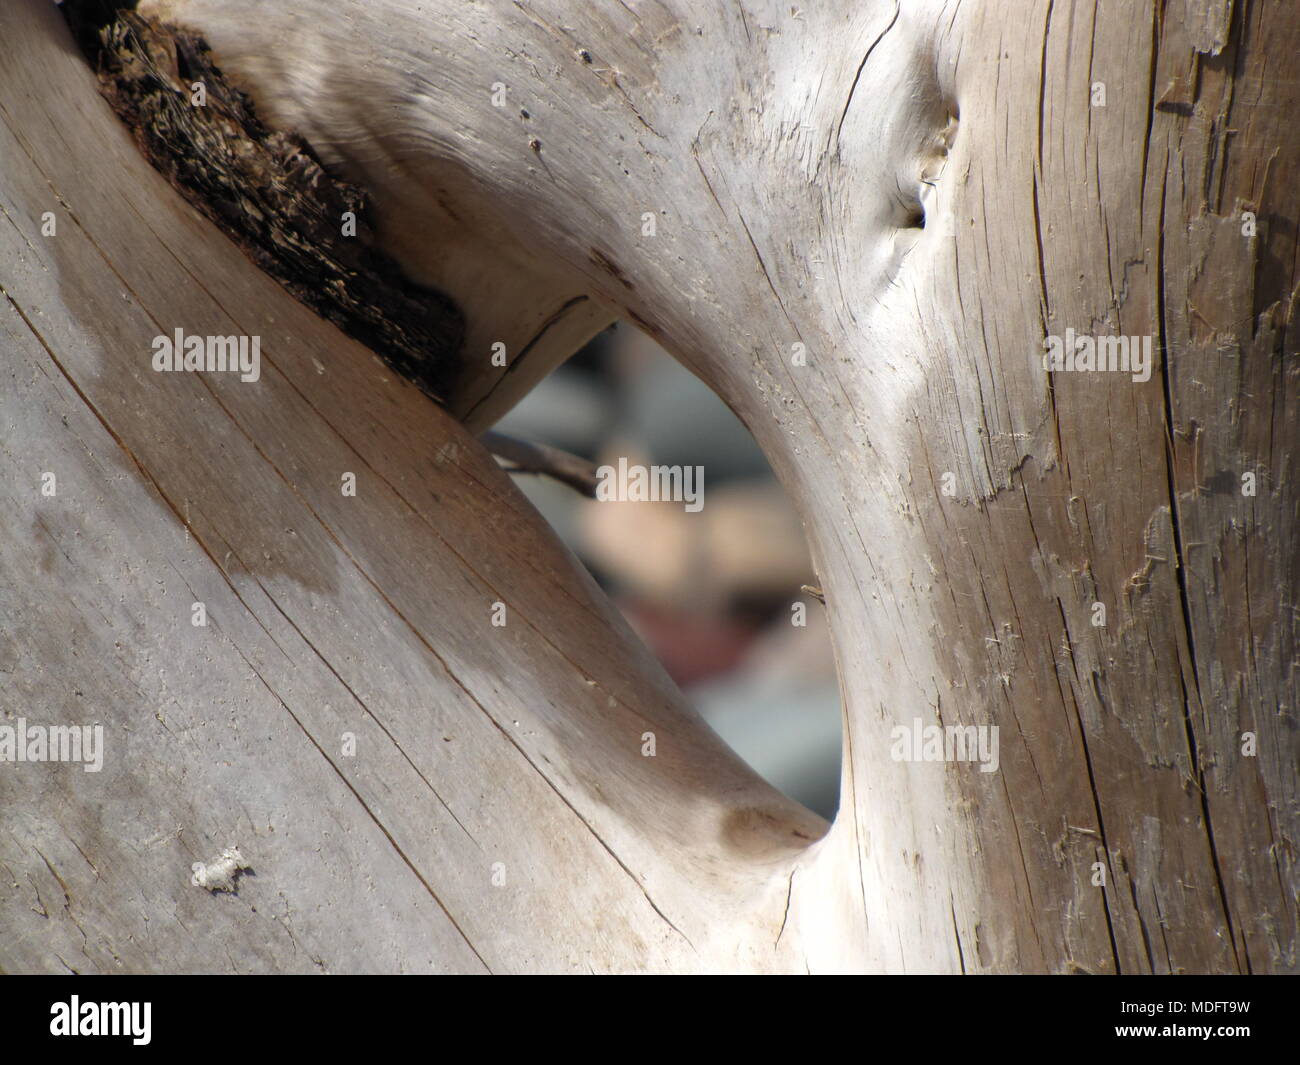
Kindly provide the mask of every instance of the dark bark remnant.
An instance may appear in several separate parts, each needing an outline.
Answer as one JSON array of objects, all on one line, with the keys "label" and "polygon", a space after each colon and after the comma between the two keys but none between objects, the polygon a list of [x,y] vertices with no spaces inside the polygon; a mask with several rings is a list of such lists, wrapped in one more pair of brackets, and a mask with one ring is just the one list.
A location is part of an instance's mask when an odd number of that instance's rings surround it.
[{"label": "dark bark remnant", "polygon": [[[226,82],[203,38],[123,9],[107,19],[102,6],[73,5],[68,14],[74,31],[95,65],[103,94],[130,129],[146,158],[184,197],[220,227],[262,269],[313,310],[377,353],[390,367],[437,400],[446,395],[459,365],[465,328],[464,317],[457,305],[443,294],[411,282],[378,247],[369,218],[369,200],[360,188],[331,176],[301,135],[267,128],[256,115],[250,98]],[[355,235],[344,235],[345,220],[355,222]],[[202,83],[203,102],[195,103],[195,83]]]}]

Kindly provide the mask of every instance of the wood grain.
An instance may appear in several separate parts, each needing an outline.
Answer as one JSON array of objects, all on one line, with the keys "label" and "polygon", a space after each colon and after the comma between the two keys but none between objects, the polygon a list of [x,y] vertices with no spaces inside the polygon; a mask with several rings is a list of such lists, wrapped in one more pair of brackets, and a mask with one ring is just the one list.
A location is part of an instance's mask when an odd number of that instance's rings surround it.
[{"label": "wood grain", "polygon": [[[193,25],[260,108],[375,197],[381,242],[408,270],[456,298],[481,365],[450,405],[479,429],[579,342],[568,311],[630,318],[699,374],[749,426],[801,512],[827,600],[845,706],[844,806],[826,838],[721,752],[592,588],[464,432],[274,290],[143,168],[40,3],[5,8],[3,57],[5,261],[15,389],[6,395],[6,586],[15,708],[86,697],[153,753],[119,767],[113,802],[41,800],[6,769],[4,862],[19,887],[4,968],[55,967],[38,933],[57,928],[57,955],[83,968],[191,966],[209,960],[214,937],[169,936],[176,957],[146,949],[139,895],[227,915],[228,968],[302,965],[287,943],[273,951],[234,907],[158,878],[238,842],[263,884],[311,883],[291,899],[294,932],[333,967],[1125,972],[1288,971],[1297,967],[1300,741],[1296,728],[1297,164],[1297,20],[1281,2],[1031,3],[677,4],[307,2],[254,9],[251,0],[153,0],[145,5]],[[146,338],[179,316],[193,332],[262,330],[274,369],[261,389],[146,373]],[[1043,338],[1067,333],[1151,337],[1152,375],[1048,372]],[[893,759],[892,730],[915,723],[998,727],[1000,767]],[[113,875],[97,896],[90,955],[74,919],[96,878],[52,820],[108,810],[85,851]],[[190,834],[158,856],[132,838],[120,795]],[[365,764],[331,759],[340,729],[375,719]],[[35,494],[40,469],[65,461],[69,498],[55,507]],[[396,870],[358,886],[345,844]],[[318,804],[294,756],[349,793]],[[200,635],[184,627],[190,598],[209,597],[216,625]],[[56,242],[37,237],[45,206],[76,214]],[[485,360],[502,329],[516,358],[506,375]],[[521,623],[494,631],[486,607],[499,599]],[[485,870],[503,854],[512,887],[493,891]],[[341,498],[338,476],[359,468],[361,495]],[[644,730],[661,732],[658,759],[638,755]],[[196,753],[183,761],[153,711]],[[240,821],[234,779],[253,797]]]}]

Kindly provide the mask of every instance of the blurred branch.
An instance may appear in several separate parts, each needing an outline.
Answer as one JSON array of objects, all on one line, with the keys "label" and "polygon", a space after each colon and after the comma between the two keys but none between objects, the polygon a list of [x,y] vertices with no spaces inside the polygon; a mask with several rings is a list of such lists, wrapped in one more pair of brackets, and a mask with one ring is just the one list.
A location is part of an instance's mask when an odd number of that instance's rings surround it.
[{"label": "blurred branch", "polygon": [[506,469],[512,473],[542,474],[567,485],[591,498],[595,497],[597,481],[596,466],[591,462],[552,446],[519,440],[490,429],[480,435],[480,440],[492,454],[512,464]]}]

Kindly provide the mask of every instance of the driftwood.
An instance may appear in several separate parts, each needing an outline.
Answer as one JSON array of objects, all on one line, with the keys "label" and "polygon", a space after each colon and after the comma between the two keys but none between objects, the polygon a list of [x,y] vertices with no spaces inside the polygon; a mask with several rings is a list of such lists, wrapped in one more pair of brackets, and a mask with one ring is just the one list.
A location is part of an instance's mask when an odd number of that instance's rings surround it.
[{"label": "driftwood", "polygon": [[[325,165],[372,197],[378,243],[418,282],[444,292],[465,314],[464,343],[445,411],[294,300],[149,169],[47,3],[21,0],[0,8],[0,343],[5,357],[0,689],[4,720],[104,724],[104,767],[0,762],[0,966],[7,970],[209,970],[1278,971],[1297,965],[1296,394],[1297,82],[1283,78],[1300,30],[1284,4],[1173,0],[1165,6],[1022,3],[698,4],[176,2],[147,4],[198,32],[271,129],[299,133]],[[635,320],[710,383],[753,431],[804,515],[832,625],[846,710],[843,809],[830,829],[753,777],[693,715],[621,621],[462,424],[479,429],[612,316]],[[261,335],[262,378],[150,371],[150,341],[180,326],[188,335]],[[895,758],[898,732],[916,725],[998,726],[999,767]],[[1044,337],[1150,337],[1150,374],[1073,372],[1044,363]],[[249,868],[219,866],[227,847]]]}]

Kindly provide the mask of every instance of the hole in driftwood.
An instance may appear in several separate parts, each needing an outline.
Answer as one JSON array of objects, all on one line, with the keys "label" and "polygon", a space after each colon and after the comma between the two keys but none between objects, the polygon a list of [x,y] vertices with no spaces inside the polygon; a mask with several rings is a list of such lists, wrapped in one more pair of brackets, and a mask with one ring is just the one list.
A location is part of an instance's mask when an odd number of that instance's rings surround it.
[{"label": "hole in driftwood", "polygon": [[[838,805],[841,729],[840,705],[825,606],[816,598],[815,579],[798,516],[749,432],[713,392],[635,327],[624,323],[608,331],[534,389],[496,428],[512,437],[540,442],[579,456],[607,471],[603,478],[614,498],[591,500],[547,477],[517,477],[518,484],[598,580],[696,708],[741,757],[785,794],[830,819]],[[638,479],[646,492],[680,485],[679,498],[637,501]],[[686,474],[689,467],[702,468],[702,479]],[[655,476],[654,468],[682,471]]]}]

